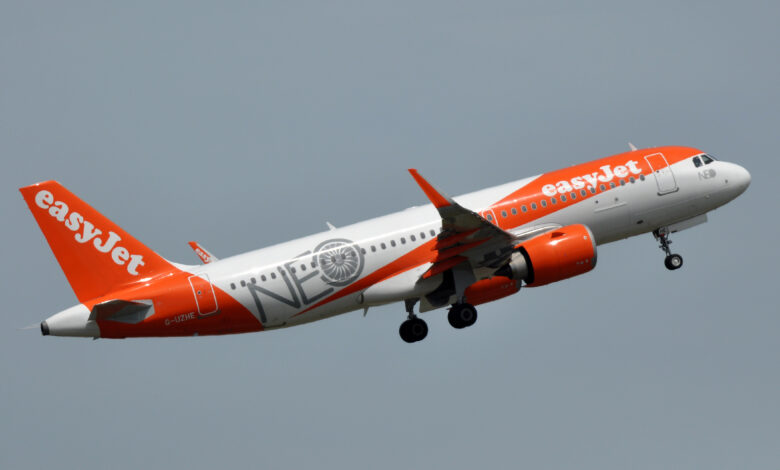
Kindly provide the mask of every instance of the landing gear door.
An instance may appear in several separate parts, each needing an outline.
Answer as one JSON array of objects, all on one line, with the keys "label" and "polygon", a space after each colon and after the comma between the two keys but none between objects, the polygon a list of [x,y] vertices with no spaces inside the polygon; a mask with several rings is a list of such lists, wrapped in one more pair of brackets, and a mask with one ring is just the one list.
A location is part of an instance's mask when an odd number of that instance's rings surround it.
[{"label": "landing gear door", "polygon": [[199,315],[204,316],[214,314],[218,312],[218,306],[213,287],[207,275],[203,274],[201,275],[194,275],[189,277],[189,281],[193,291]]},{"label": "landing gear door", "polygon": [[665,157],[660,153],[649,155],[644,157],[653,172],[658,188],[658,194],[661,195],[668,194],[677,191],[678,189],[674,175]]}]

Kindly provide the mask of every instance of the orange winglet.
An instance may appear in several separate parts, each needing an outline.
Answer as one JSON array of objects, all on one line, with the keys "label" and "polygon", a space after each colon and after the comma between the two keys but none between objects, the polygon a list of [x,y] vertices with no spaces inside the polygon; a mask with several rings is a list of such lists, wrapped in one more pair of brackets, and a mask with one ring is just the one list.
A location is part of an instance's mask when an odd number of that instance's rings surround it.
[{"label": "orange winglet", "polygon": [[216,258],[204,248],[194,241],[189,241],[188,243],[189,245],[200,259],[203,264],[207,264],[217,260]]},{"label": "orange winglet", "polygon": [[419,174],[416,169],[408,169],[409,172],[436,208],[446,207],[451,205],[451,201],[443,195]]}]

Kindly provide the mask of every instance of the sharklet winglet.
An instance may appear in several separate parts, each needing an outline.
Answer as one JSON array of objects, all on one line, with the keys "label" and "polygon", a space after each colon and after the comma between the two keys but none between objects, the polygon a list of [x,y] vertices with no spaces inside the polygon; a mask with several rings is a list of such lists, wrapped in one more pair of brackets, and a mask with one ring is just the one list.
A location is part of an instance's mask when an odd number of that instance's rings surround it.
[{"label": "sharklet winglet", "polygon": [[454,205],[454,201],[450,197],[443,194],[418,173],[417,169],[408,169],[409,172],[435,207],[438,209],[449,206]]}]

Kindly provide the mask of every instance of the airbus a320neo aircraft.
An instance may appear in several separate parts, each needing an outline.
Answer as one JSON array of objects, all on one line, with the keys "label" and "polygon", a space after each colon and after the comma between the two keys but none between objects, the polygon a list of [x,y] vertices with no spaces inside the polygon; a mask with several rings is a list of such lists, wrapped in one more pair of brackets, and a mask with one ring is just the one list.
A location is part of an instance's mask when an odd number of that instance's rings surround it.
[{"label": "airbus a320neo aircraft", "polygon": [[231,334],[294,326],[352,311],[390,303],[404,302],[407,318],[400,326],[400,338],[411,343],[427,337],[427,325],[414,311],[417,304],[420,313],[449,306],[448,322],[457,329],[473,325],[478,317],[475,306],[516,293],[522,286],[537,287],[585,273],[595,268],[598,245],[651,231],[666,254],[665,265],[670,271],[682,267],[682,257],[669,251],[669,234],[705,222],[707,213],[739,196],[750,185],[749,171],[693,148],[672,146],[632,151],[451,198],[435,188],[415,170],[408,170],[431,203],[355,224],[220,260],[194,242],[190,242],[204,264],[182,265],[163,258],[53,180],[21,188],[20,190],[80,302],[40,323],[43,335],[113,338]]}]

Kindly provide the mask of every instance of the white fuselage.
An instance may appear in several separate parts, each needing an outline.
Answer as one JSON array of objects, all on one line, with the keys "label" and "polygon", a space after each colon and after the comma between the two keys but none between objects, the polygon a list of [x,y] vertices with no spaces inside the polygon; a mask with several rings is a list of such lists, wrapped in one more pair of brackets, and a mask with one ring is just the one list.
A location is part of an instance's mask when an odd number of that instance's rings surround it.
[{"label": "white fuselage", "polygon": [[[216,286],[230,294],[250,310],[267,329],[292,326],[359,309],[418,296],[421,288],[418,278],[431,264],[419,266],[383,281],[381,287],[373,286],[313,308],[320,301],[338,291],[338,272],[324,273],[317,258],[317,248],[331,241],[345,240],[360,248],[361,258],[355,272],[347,272],[352,281],[387,265],[438,234],[441,229],[441,218],[433,205],[428,204],[224,259],[206,265],[181,267],[192,273],[206,277]],[[744,191],[749,179],[745,170],[737,165],[720,161],[697,167],[688,159],[672,164],[665,175],[641,175],[620,185],[618,177],[612,182],[615,186],[597,194],[589,194],[579,202],[538,218],[532,218],[514,227],[503,227],[509,231],[546,223],[562,225],[583,224],[590,228],[598,244],[606,243],[662,228],[697,217],[728,202]],[[505,195],[536,180],[540,175],[456,197],[457,202],[493,221],[501,218],[499,211],[483,212]]]}]

